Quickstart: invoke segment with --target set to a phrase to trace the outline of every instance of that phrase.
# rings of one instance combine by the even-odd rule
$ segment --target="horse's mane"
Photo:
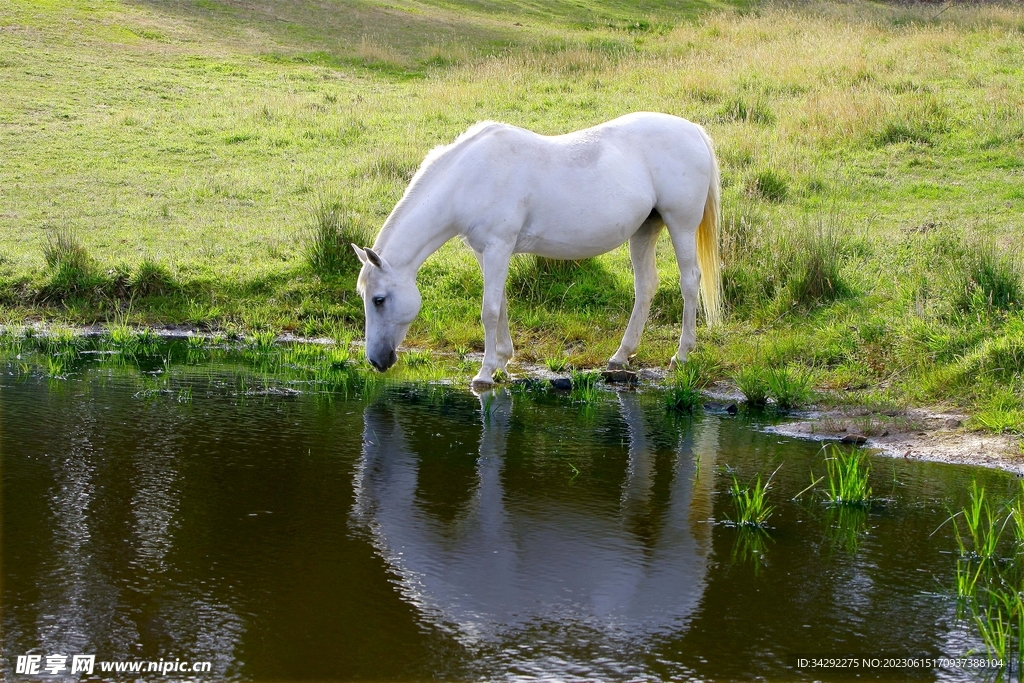
[[[431,149],[424,158],[410,182],[403,195],[385,222],[375,241],[373,249],[378,252],[385,247],[398,219],[424,185],[439,172],[448,166],[446,162],[451,160],[455,151],[482,132],[491,127],[504,125],[490,120],[484,120],[474,124],[456,138],[452,143],[445,145],[439,145]]]

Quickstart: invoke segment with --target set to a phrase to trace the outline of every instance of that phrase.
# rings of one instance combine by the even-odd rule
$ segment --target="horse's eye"
[[[379,297],[374,297],[372,300],[375,306],[379,307],[383,305],[385,301],[385,297],[381,296],[377,296]]]

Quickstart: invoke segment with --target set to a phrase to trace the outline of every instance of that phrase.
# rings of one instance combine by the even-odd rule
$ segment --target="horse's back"
[[[681,118],[663,113],[640,112],[626,115],[590,128],[555,136],[547,136],[506,124],[488,123],[477,130],[470,143],[477,158],[475,167],[496,169],[492,177],[511,175],[535,180],[537,187],[531,189],[542,194],[549,192],[564,196],[575,185],[591,185],[613,180],[618,183],[629,183],[632,178],[650,185],[649,189],[659,196],[677,194],[684,179],[703,176],[710,181],[711,155],[700,126]],[[502,179],[499,187],[506,192],[515,186]]]

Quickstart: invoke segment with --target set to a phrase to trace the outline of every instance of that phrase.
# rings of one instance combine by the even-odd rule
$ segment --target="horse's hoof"
[[[471,387],[475,389],[485,390],[493,387],[495,383],[492,378],[488,377],[477,376],[472,379],[471,383]]]
[[[612,361],[610,360],[607,365],[607,371],[618,371],[627,369],[627,363],[623,363]]]
[[[674,354],[671,359],[668,367],[670,372],[671,371],[675,371],[677,367],[677,358]]]

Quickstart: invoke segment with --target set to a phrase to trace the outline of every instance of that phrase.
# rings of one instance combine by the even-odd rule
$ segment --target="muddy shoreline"
[[[980,466],[1005,470],[1024,477],[1024,441],[1014,435],[994,434],[971,430],[966,427],[969,416],[961,411],[921,408],[882,412],[861,408],[813,408],[791,412],[782,423],[766,427],[765,431],[791,437],[820,441],[836,441],[868,448],[888,457]],[[709,401],[709,407],[732,413],[744,402],[743,395],[730,382],[719,382],[704,392]],[[668,373],[664,368],[639,368],[627,379],[624,373],[602,371],[608,380],[620,383],[652,384],[664,380]],[[524,376],[532,379],[551,380],[565,377],[538,365],[516,364],[512,375],[513,379]]]
[[[1019,438],[1005,434],[993,434],[968,430],[964,426],[969,416],[957,411],[942,411],[914,408],[891,415],[852,410],[817,411],[797,420],[767,428],[772,432],[793,437],[820,440],[839,440],[849,443],[856,443],[894,458],[933,461],[954,464],[965,464],[1002,469],[1024,477],[1024,456]]]
[[[862,446],[894,458],[972,465],[1006,470],[1024,477],[1024,440],[1014,435],[986,433],[967,429],[968,415],[960,411],[923,408],[881,412],[847,407],[812,409],[792,412],[785,422],[766,427],[766,431],[786,436],[821,441],[834,440]],[[528,380],[551,381],[558,388],[568,388],[569,376],[567,372],[555,373],[543,365],[513,362],[507,381]],[[665,369],[654,367],[605,374],[607,383],[618,386],[651,385],[664,380],[668,373]],[[743,403],[743,396],[729,382],[720,382],[704,392],[710,402],[723,409]],[[195,336],[213,340],[214,334],[199,331],[190,326],[165,325],[149,327],[159,337],[172,340]],[[335,343],[331,338],[308,338],[290,334],[278,335],[278,341],[289,343],[299,342],[329,345]],[[89,337],[101,336],[105,330],[101,324],[74,328],[76,333]],[[26,325],[0,325],[0,331],[22,332]],[[36,334],[46,335],[46,325],[30,324]],[[482,354],[466,354],[469,360],[482,360]]]

